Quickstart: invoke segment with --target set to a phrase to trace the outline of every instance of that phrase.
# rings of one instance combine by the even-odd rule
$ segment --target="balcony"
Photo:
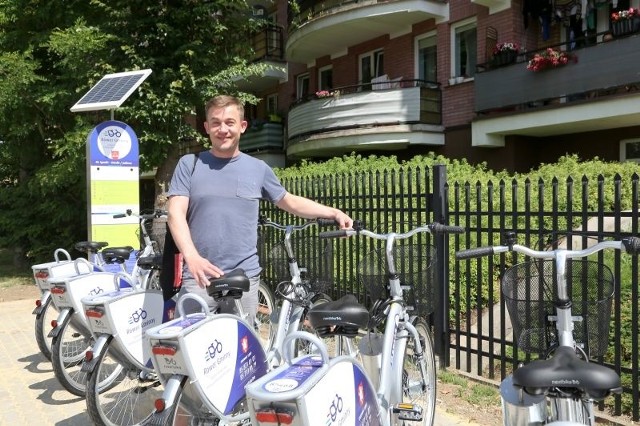
[[[640,121],[640,78],[637,65],[640,61],[640,35],[636,34],[572,51],[578,60],[561,67],[535,72],[526,69],[526,61],[507,66],[475,73],[475,109],[478,115],[472,124],[472,146],[503,147],[505,135],[547,136],[634,126]]]
[[[279,151],[283,150],[284,135],[282,123],[277,123],[267,122],[265,123],[255,124],[247,129],[240,139],[240,150],[244,152],[250,152],[270,150]]]
[[[361,150],[393,150],[406,148],[410,145],[444,145],[444,136],[441,118],[441,91],[437,85],[415,80],[396,81],[393,86],[385,89],[373,90],[365,85],[345,87],[333,91],[334,95],[321,98],[313,98],[294,105],[289,111],[287,133],[287,157],[324,156],[333,156],[341,152],[345,153]]]
[[[284,32],[282,27],[272,24],[266,24],[262,30],[256,32],[251,36],[250,41],[253,52],[252,62],[261,64],[265,66],[264,71],[258,75],[251,76],[247,78],[236,80],[235,84],[240,90],[252,92],[261,92],[273,87],[277,87],[280,82],[286,81],[287,77],[287,69],[284,57]]]
[[[388,1],[368,0],[301,0],[299,4],[299,12],[294,14],[290,11],[290,28],[286,48],[286,56],[291,62],[309,63],[319,57],[336,53],[343,52],[346,48],[380,36],[410,30],[412,25],[429,19],[435,19],[437,23],[449,20],[449,8],[447,2],[436,0],[392,0]]]

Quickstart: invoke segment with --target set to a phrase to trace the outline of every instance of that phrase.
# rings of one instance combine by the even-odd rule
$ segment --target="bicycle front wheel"
[[[85,392],[87,380],[87,374],[81,371],[81,365],[84,359],[86,351],[92,346],[93,340],[91,336],[86,336],[71,325],[71,320],[62,325],[59,335],[52,340],[52,365],[55,376],[62,386],[71,393],[77,396],[85,397]]]
[[[47,360],[51,360],[51,353],[52,339],[48,337],[48,333],[47,328],[49,328],[52,320],[57,319],[58,313],[50,297],[45,302],[40,313],[35,318],[35,336],[38,347]]]
[[[264,349],[268,351],[271,347],[275,333],[271,319],[275,306],[274,298],[272,290],[267,286],[265,282],[261,280],[259,284],[258,295],[258,306],[255,321],[255,328]]]
[[[162,388],[155,374],[142,371],[128,362],[121,362],[113,356],[112,349],[115,341],[111,340],[99,356],[94,370],[89,374],[86,391],[86,401],[89,414],[91,419],[95,425],[104,426],[126,426],[139,424],[154,411],[154,401],[162,396]]]
[[[429,327],[426,322],[421,319],[416,319],[413,324],[417,330],[423,353],[421,358],[416,352],[416,343],[414,339],[410,337],[405,348],[403,373],[401,378],[402,384],[403,402],[419,405],[422,409],[422,425],[429,426],[433,425],[434,420],[436,397],[436,371],[435,356],[431,334]]]

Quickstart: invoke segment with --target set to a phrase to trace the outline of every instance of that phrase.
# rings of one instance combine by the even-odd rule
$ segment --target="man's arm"
[[[335,220],[342,229],[350,229],[353,225],[353,220],[341,210],[321,204],[307,198],[287,193],[276,205],[283,210],[301,217],[309,219],[322,218]]]
[[[168,201],[168,225],[176,245],[182,254],[185,262],[190,272],[196,281],[202,288],[209,284],[208,278],[212,277],[216,278],[224,274],[222,271],[206,259],[200,256],[193,242],[186,218],[189,202],[189,198],[185,196],[171,196]]]

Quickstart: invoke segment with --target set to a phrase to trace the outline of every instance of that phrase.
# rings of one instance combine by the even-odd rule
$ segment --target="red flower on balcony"
[[[576,57],[563,51],[556,50],[552,48],[547,48],[546,50],[540,53],[536,53],[528,62],[527,69],[536,72],[550,68],[554,68],[566,65],[572,60],[577,61]]]
[[[611,18],[613,22],[618,22],[616,21],[632,19],[635,17],[633,16],[638,16],[638,10],[633,8],[628,8],[630,9],[623,10],[616,12],[612,13]]]

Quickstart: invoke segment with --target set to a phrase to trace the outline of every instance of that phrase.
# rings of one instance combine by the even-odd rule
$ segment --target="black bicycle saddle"
[[[87,253],[89,252],[93,253],[97,253],[101,249],[108,246],[107,242],[86,241],[82,241],[75,244],[76,250]]]
[[[209,280],[210,284],[207,288],[208,294],[215,299],[219,298],[224,294],[229,294],[232,298],[241,297],[242,293],[250,290],[250,281],[243,269],[238,268],[218,278],[212,278]]]
[[[369,319],[369,313],[366,308],[359,303],[354,295],[348,294],[338,300],[325,303],[314,306],[309,310],[308,315],[309,320],[312,325],[321,336],[332,335],[341,335],[350,336],[357,332],[357,328],[367,328]]]
[[[519,368],[513,374],[513,386],[521,387],[528,393],[533,395],[546,393],[551,388],[573,388],[582,390],[590,397],[596,400],[604,399],[611,393],[622,393],[620,377],[611,369],[601,365],[588,362],[578,357],[574,349],[567,347],[558,347],[550,359],[534,361]]]
[[[122,247],[108,247],[103,249],[101,253],[103,258],[106,263],[111,264],[115,263],[122,264],[129,259],[130,255],[134,250],[134,248],[130,246],[126,246]]]

